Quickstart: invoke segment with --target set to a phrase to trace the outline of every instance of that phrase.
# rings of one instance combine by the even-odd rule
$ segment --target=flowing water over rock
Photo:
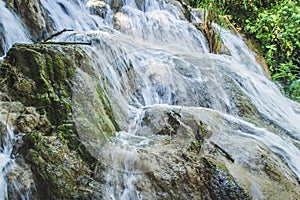
[[[0,199],[6,200],[9,199],[20,199],[25,200],[29,199],[31,191],[29,190],[22,190],[25,189],[20,186],[21,182],[16,172],[18,170],[20,170],[15,161],[13,154],[13,146],[16,139],[13,130],[2,120],[2,116],[0,115],[0,152]],[[10,193],[10,196],[7,195]]]
[[[1,171],[0,178],[0,198],[3,199],[7,199],[8,197],[6,178],[7,174],[11,171],[12,171],[14,165],[14,161],[11,158],[12,150],[12,146],[13,132],[9,128],[5,129],[1,123],[1,143],[0,156],[1,160],[0,171]]]
[[[73,117],[80,141],[93,157],[97,159],[96,178],[101,180],[100,188],[105,199],[271,199],[275,197],[279,199],[296,199],[300,192],[299,186],[300,178],[300,123],[300,106],[281,95],[276,85],[268,79],[241,37],[219,27],[221,39],[228,52],[224,54],[211,54],[204,36],[194,25],[185,19],[185,12],[178,1],[147,0],[143,1],[49,1],[43,0],[41,4],[51,20],[54,30],[74,29],[70,34],[65,33],[54,39],[58,41],[79,42],[91,42],[91,46],[79,47],[88,55],[75,70],[72,103]]]
[[[0,16],[0,56],[8,51],[9,49],[14,43],[19,42],[31,42],[30,37],[28,33],[22,24],[21,20],[18,18],[16,14],[10,11],[6,8],[6,4],[4,1],[0,1],[0,11],[1,9]]]

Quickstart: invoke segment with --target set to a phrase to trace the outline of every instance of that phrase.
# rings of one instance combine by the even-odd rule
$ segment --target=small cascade
[[[154,141],[150,138],[136,135],[138,128],[141,127],[141,121],[144,115],[143,109],[136,109],[131,113],[136,113],[132,120],[127,131],[121,131],[116,133],[116,137],[112,138],[110,142],[106,145],[108,150],[104,151],[106,155],[103,157],[109,158],[109,167],[108,171],[106,175],[106,195],[107,199],[123,200],[132,199],[143,199],[142,194],[139,193],[136,187],[142,178],[142,174],[150,169],[143,165],[142,155],[142,151],[148,148],[150,143]]]
[[[14,135],[13,134],[12,130],[7,127],[5,131],[7,132],[2,132],[1,130],[1,139],[0,158],[1,159],[0,166],[0,173],[1,171],[0,178],[0,199],[8,199],[8,194],[6,178],[7,174],[11,172],[13,169],[15,165],[15,163],[13,159],[11,158],[12,150],[12,140]],[[2,135],[6,134],[5,135],[5,136]],[[2,138],[3,136],[3,140]]]
[[[18,42],[27,43],[31,43],[30,35],[24,27],[20,19],[12,12],[6,7],[6,4],[4,0],[1,0],[0,3],[0,52],[0,56],[3,54],[1,53],[5,54],[14,43]]]
[[[28,190],[24,191],[17,179],[11,179],[8,183],[8,180],[9,174],[13,172],[17,167],[17,165],[14,158],[13,157],[13,147],[15,138],[13,130],[3,121],[1,121],[0,132],[0,142],[1,146],[0,147],[0,198],[1,200],[16,199],[29,200],[29,196],[32,192]],[[0,116],[0,120],[2,120],[1,115]],[[9,192],[11,192],[10,196],[9,197]],[[9,191],[8,187],[10,187]]]
[[[60,31],[64,29],[71,29],[77,32],[86,31],[97,30],[99,27],[104,25],[104,19],[96,15],[91,15],[87,9],[83,1],[73,1],[65,0],[61,1],[57,0],[53,1],[47,0],[42,0],[41,3],[51,19],[55,30]]]

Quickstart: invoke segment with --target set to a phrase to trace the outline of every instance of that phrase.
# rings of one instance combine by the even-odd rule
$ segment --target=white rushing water
[[[167,160],[167,152],[165,158],[157,156],[164,145],[163,140],[172,143],[173,135],[159,135],[155,130],[163,129],[166,123],[154,118],[148,119],[147,116],[163,116],[165,110],[178,110],[178,112],[187,113],[198,121],[204,121],[214,131],[210,140],[221,146],[225,146],[236,162],[227,166],[235,178],[245,177],[244,185],[253,176],[251,192],[253,197],[263,198],[261,189],[265,183],[257,181],[259,176],[255,173],[248,176],[241,168],[249,170],[260,170],[259,165],[254,160],[261,155],[269,155],[270,159],[275,160],[285,176],[292,180],[295,175],[300,180],[299,150],[300,138],[300,122],[299,105],[285,98],[274,84],[268,79],[241,37],[219,27],[222,40],[230,55],[218,54],[210,54],[205,37],[196,27],[186,20],[177,1],[148,0],[142,1],[125,0],[119,2],[119,12],[113,14],[112,7],[113,1],[105,1],[106,15],[102,18],[91,14],[87,8],[94,1],[57,1],[41,0],[42,4],[50,17],[56,30],[74,29],[74,32],[57,37],[58,41],[76,41],[91,42],[93,46],[84,48],[92,61],[86,65],[92,66],[94,73],[92,78],[88,77],[89,68],[76,71],[73,104],[82,106],[74,111],[74,120],[79,120],[83,110],[87,113],[95,127],[99,126],[95,117],[97,113],[94,106],[97,102],[95,89],[99,87],[105,88],[107,97],[111,103],[116,119],[122,130],[109,139],[102,135],[90,141],[89,134],[83,127],[82,122],[76,121],[80,138],[92,155],[98,158],[100,154],[101,162],[105,163],[105,194],[106,199],[147,199],[141,183],[145,177],[144,173],[157,169],[151,156],[156,155],[158,159]],[[183,136],[177,136],[178,142],[172,151],[178,150],[192,140]],[[10,161],[10,153],[4,153],[4,148],[1,154],[5,162],[0,167],[4,169]],[[178,119],[180,126],[189,127],[188,120]],[[4,32],[6,43],[10,45],[9,34]],[[203,148],[209,152],[209,143],[205,143]],[[1,188],[5,188],[5,181],[1,181]],[[250,110],[249,117],[246,112],[243,108]],[[2,0],[0,6],[4,6]],[[258,118],[253,120],[252,116]]]
[[[75,31],[85,31],[96,30],[102,25],[103,19],[95,15],[90,15],[87,9],[85,9],[85,1],[75,1],[65,0],[61,1],[57,0],[53,1],[47,0],[42,0],[41,2],[43,6],[48,14],[48,16],[52,19],[55,30],[59,31],[65,29],[72,29]]]
[[[4,52],[7,52],[12,45],[17,42],[30,43],[31,41],[30,36],[27,31],[24,27],[21,21],[17,16],[17,15],[6,8],[6,4],[5,1],[1,0],[0,3],[0,49],[2,45],[2,47]],[[1,48],[0,51],[1,53]]]
[[[1,200],[16,199],[28,200],[29,199],[29,195],[31,191],[27,190],[28,191],[23,191],[20,186],[19,179],[18,181],[16,177],[12,178],[11,176],[10,181],[8,181],[9,174],[14,171],[17,167],[13,154],[13,148],[15,137],[14,133],[11,127],[10,128],[2,118],[1,113],[0,114],[0,146],[0,198]],[[8,187],[10,187],[10,190],[11,194],[9,197],[8,192]]]
[[[14,136],[12,130],[7,127],[7,133],[4,132],[3,134],[1,131],[1,138],[4,137],[1,140],[0,155],[0,199],[8,199],[7,184],[6,179],[6,175],[13,170],[15,164],[13,159],[11,158],[12,150],[12,140]],[[5,136],[2,136],[4,135],[5,133]]]

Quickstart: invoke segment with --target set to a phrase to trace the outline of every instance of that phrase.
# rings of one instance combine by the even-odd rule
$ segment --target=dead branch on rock
[[[71,29],[62,29],[64,30],[55,33],[44,40],[44,42],[46,42],[59,35],[60,35],[65,32],[70,31],[74,31]]]
[[[211,141],[210,143],[213,145],[214,145],[214,147],[221,151],[225,156],[227,159],[228,159],[232,162],[234,162],[234,160],[230,154],[228,153],[221,147],[215,143]]]
[[[64,45],[91,45],[91,42],[58,42],[48,41],[50,40],[59,35],[60,35],[65,32],[70,31],[74,31],[71,29],[63,29],[63,30],[56,33],[55,33],[49,37],[44,40],[45,41],[38,43],[41,44],[49,44]]]
[[[93,43],[89,42],[42,42],[39,44],[50,44],[65,45],[90,45]]]

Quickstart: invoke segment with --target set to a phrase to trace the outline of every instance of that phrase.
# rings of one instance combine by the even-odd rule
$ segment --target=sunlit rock
[[[98,15],[102,17],[102,18],[106,18],[105,17],[107,13],[107,5],[104,1],[98,0],[89,0],[86,5],[92,15],[93,14]]]

